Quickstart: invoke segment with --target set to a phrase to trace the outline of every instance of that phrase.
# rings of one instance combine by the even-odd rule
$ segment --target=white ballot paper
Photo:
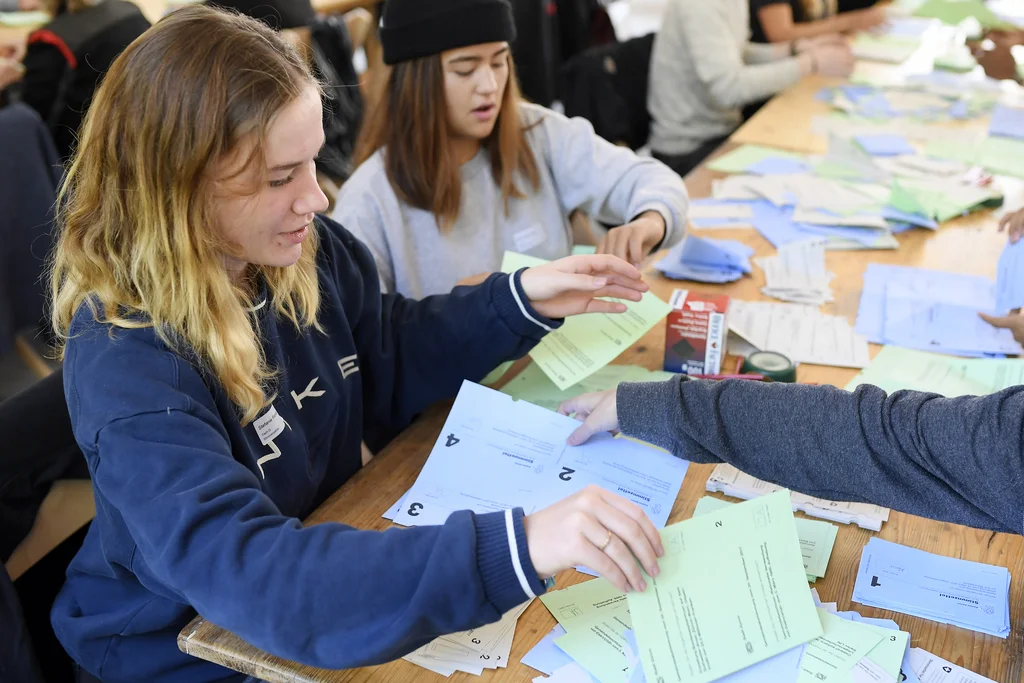
[[[566,439],[580,424],[574,419],[467,381],[462,387],[440,435],[415,484],[404,497],[393,521],[406,526],[442,524],[452,512],[466,509],[481,513],[521,506],[528,515],[594,483],[639,505],[659,528],[666,524],[689,463],[664,452],[640,443],[602,433],[578,448],[567,446]]]

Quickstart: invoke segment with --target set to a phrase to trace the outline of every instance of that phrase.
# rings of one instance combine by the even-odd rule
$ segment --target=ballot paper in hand
[[[1010,634],[1009,597],[1010,575],[1006,568],[937,555],[872,537],[864,548],[852,599],[862,604],[895,611],[1005,638]]]
[[[792,492],[791,499],[793,510],[799,510],[810,516],[844,524],[853,523],[863,528],[879,532],[883,523],[888,520],[889,509],[871,504],[831,501]],[[740,471],[732,466],[724,463],[716,466],[706,484],[706,490],[713,492],[720,492],[726,495],[747,500],[784,490],[782,487],[757,479]]]
[[[665,257],[656,263],[655,267],[669,278],[712,283],[720,283],[736,281],[751,270],[749,258],[754,252],[752,248],[740,242],[732,240],[716,240],[689,235],[681,242],[670,250]]]
[[[1012,340],[994,333],[1007,331],[975,326],[973,319],[965,328],[972,331],[966,335],[958,323],[944,324],[949,316],[939,315],[934,318],[940,325],[931,324],[920,330],[915,329],[912,319],[920,310],[933,310],[936,302],[958,308],[962,315],[964,310],[995,312],[995,284],[988,278],[926,269],[870,263],[865,273],[855,330],[873,343],[897,343],[886,335],[892,333],[903,347],[966,356],[981,356],[994,346],[1019,353]],[[890,302],[895,305],[895,312],[888,309]]]
[[[668,304],[647,291],[639,302],[623,301],[627,309],[625,313],[596,313],[574,316],[566,320],[561,327],[550,332],[528,354],[560,389],[567,389],[608,364],[645,334],[671,310]],[[502,272],[509,272],[546,263],[540,259],[506,251],[502,264]]]
[[[797,647],[819,636],[823,631],[806,584],[798,538],[787,492],[779,493],[680,522],[662,530],[665,552],[659,577],[648,578],[648,590],[626,595],[645,673],[650,679],[670,683],[707,683]]]
[[[969,349],[974,352],[993,354],[1021,354],[1021,347],[1010,330],[993,327],[978,316],[978,310],[994,314],[990,298],[983,302],[960,296],[948,290],[941,292],[925,288],[921,283],[890,282],[886,287],[884,333],[885,343],[911,348],[943,350],[948,349]]]
[[[479,513],[522,507],[528,515],[594,483],[639,505],[658,527],[665,525],[679,491],[688,463],[665,452],[629,440],[613,438],[610,434],[601,434],[579,447],[569,447],[565,440],[580,424],[575,420],[468,381],[463,384],[440,435],[415,484],[406,495],[394,522],[406,526],[442,524],[452,512],[469,509]]]

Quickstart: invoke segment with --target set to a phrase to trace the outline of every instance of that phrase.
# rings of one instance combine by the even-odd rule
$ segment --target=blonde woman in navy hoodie
[[[74,431],[94,480],[97,516],[52,611],[54,630],[89,682],[241,681],[244,676],[178,652],[175,635],[197,613],[274,655],[329,669],[381,663],[404,655],[441,634],[477,627],[546,589],[543,579],[577,563],[593,567],[626,591],[645,589],[635,557],[656,574],[660,544],[657,532],[636,506],[608,492],[591,488],[539,512],[454,513],[442,526],[372,532],[329,523],[304,529],[299,521],[361,468],[360,441],[382,445],[431,403],[455,394],[463,378],[479,380],[500,361],[522,356],[566,315],[625,308],[598,296],[637,300],[646,288],[633,266],[611,256],[572,257],[420,301],[380,293],[373,257],[341,226],[315,214],[328,206],[315,180],[314,158],[323,142],[321,96],[303,61],[273,31],[250,19],[196,6],[174,12],[131,46],[114,64],[93,101],[59,206],[60,238],[53,265],[54,323],[64,341],[65,390]]]

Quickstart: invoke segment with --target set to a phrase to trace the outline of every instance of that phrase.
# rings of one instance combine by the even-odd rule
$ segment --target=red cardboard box
[[[664,371],[688,374],[719,374],[726,354],[728,296],[708,294],[686,290],[675,289],[669,303],[674,309],[668,313],[667,320],[664,365]]]

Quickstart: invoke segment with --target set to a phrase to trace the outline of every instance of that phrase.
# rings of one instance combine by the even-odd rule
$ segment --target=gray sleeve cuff
[[[673,427],[681,413],[680,406],[681,396],[680,383],[687,380],[683,375],[663,382],[635,383],[623,383],[618,386],[616,397],[616,405],[620,431],[626,435],[656,445],[669,451],[676,455],[680,455]]]

